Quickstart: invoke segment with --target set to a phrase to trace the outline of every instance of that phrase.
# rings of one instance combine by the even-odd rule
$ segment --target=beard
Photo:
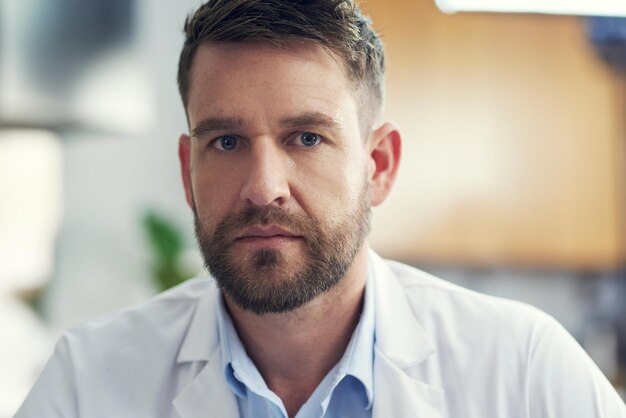
[[[199,218],[195,204],[193,208],[196,237],[206,266],[222,292],[234,303],[242,309],[259,315],[289,312],[306,304],[341,281],[361,248],[369,232],[370,224],[369,185],[365,182],[355,207],[342,208],[342,212],[334,218],[339,220],[333,225],[324,224],[321,220],[301,214],[290,213],[282,207],[274,206],[261,207],[248,205],[238,213],[226,216],[215,228],[214,232],[210,233],[204,220]],[[262,248],[241,256],[234,255],[232,249],[238,232],[246,228],[267,225],[282,227],[301,237],[297,245],[303,249],[298,255],[269,248]]]

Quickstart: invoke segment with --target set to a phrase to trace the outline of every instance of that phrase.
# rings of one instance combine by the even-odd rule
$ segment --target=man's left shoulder
[[[406,305],[410,312],[399,317],[385,313],[386,322],[382,326],[393,324],[392,330],[411,330],[422,334],[421,342],[432,346],[432,352],[424,361],[407,370],[412,377],[443,390],[450,416],[467,416],[467,405],[475,405],[475,416],[513,416],[520,411],[530,411],[528,416],[625,417],[624,404],[606,379],[579,345],[555,319],[538,309],[524,303],[482,294],[453,284],[407,265],[382,259],[374,254],[375,284],[379,307],[398,313],[397,306]]]
[[[411,266],[392,260],[383,260],[389,271],[401,287],[419,322],[430,322],[437,325],[439,331],[447,330],[462,333],[469,331],[483,333],[486,338],[490,336],[497,338],[503,335],[515,336],[526,341],[545,327],[553,327],[558,324],[551,316],[535,307],[522,302],[483,294],[454,284]]]

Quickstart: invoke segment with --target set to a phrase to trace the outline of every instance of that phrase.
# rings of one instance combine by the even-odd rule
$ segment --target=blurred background
[[[482,292],[528,302],[555,316],[579,341],[623,395],[626,382],[626,227],[624,216],[626,197],[626,22],[619,18],[551,14],[478,12],[442,13],[433,0],[369,0],[361,5],[371,15],[387,46],[388,62],[386,117],[398,123],[404,135],[404,154],[398,182],[388,202],[374,212],[372,246],[383,255],[409,263],[451,281]],[[193,238],[191,214],[184,201],[177,160],[177,137],[187,129],[175,82],[184,18],[200,1],[154,2],[147,0],[0,0],[0,418],[12,417],[50,353],[60,333],[79,322],[137,302],[203,271]],[[454,1],[438,1],[448,11],[455,10]]]

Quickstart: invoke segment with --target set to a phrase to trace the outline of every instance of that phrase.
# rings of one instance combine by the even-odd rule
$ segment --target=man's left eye
[[[321,139],[320,135],[314,133],[308,132],[302,132],[301,134],[300,132],[298,139],[303,146],[308,147],[312,147],[320,143]]]

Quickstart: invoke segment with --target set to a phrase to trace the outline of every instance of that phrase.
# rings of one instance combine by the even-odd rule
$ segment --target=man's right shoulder
[[[216,287],[213,280],[208,278],[194,278],[155,296],[137,305],[112,312],[85,322],[73,327],[64,333],[62,340],[66,341],[69,347],[80,348],[80,352],[86,350],[92,353],[99,353],[134,352],[133,348],[158,347],[164,351],[175,351],[179,342],[182,341],[199,303],[204,297],[211,297],[211,293],[216,292]]]

